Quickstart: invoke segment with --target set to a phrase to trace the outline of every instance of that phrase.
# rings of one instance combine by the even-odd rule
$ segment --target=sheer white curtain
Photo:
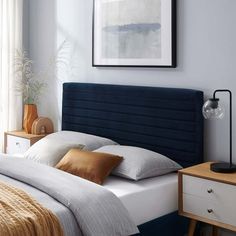
[[[22,128],[22,101],[20,97],[16,95],[14,88],[14,64],[13,66],[15,52],[16,48],[21,49],[22,47],[22,22],[23,4],[23,0],[0,0],[0,152],[3,147],[3,137],[4,131],[18,129]]]

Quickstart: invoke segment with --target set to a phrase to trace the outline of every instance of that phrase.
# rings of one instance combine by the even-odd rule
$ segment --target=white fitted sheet
[[[136,225],[139,225],[147,222],[177,210],[178,206],[178,180],[177,173],[173,173],[161,176],[137,181],[128,180],[120,177],[110,176],[104,184],[103,186],[114,193],[122,202],[129,212]]]

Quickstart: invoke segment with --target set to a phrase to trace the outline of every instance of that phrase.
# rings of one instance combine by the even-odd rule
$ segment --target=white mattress
[[[137,182],[113,176],[109,177],[103,186],[114,193],[122,202],[129,212],[135,223],[139,225],[149,221],[177,210],[178,206],[178,180],[177,173],[173,173],[161,176],[147,179],[143,180]]]

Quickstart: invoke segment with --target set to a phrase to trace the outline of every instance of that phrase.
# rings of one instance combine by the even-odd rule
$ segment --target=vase
[[[34,120],[38,118],[37,110],[37,106],[34,104],[25,104],[24,107],[24,114],[23,123],[23,127],[25,131],[25,132],[30,134],[31,132],[32,125],[34,121]]]

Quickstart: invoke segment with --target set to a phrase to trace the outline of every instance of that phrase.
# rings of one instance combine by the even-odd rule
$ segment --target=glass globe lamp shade
[[[220,106],[218,102],[218,99],[208,99],[204,104],[202,108],[202,112],[205,119],[222,119],[224,117],[224,113],[225,113],[224,107]]]

